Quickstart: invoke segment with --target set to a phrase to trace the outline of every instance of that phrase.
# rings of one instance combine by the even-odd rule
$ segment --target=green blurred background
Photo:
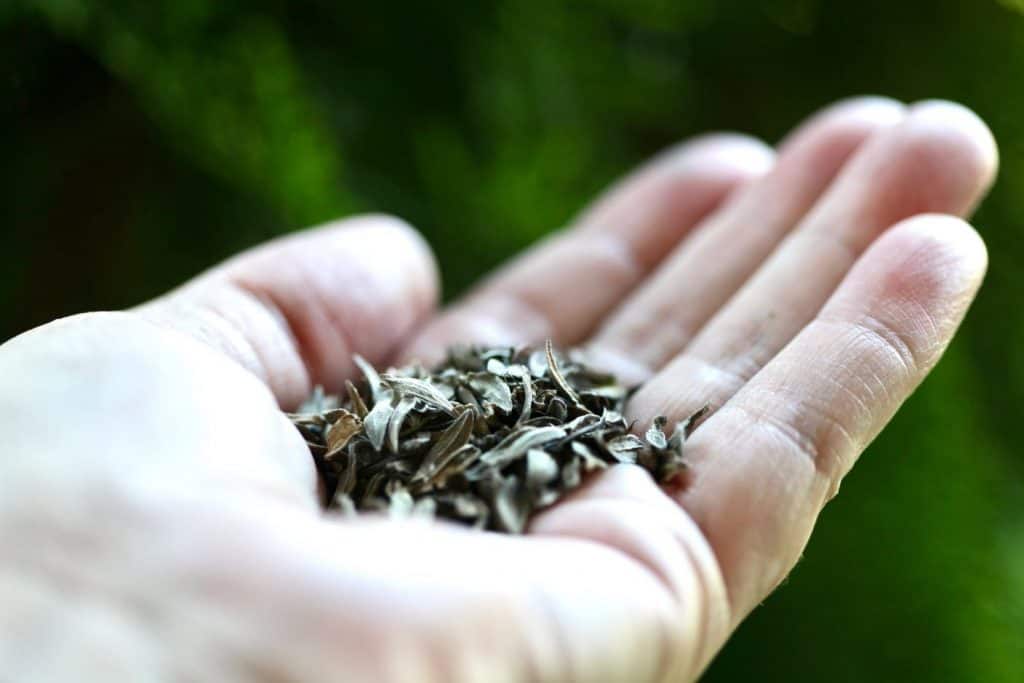
[[[565,221],[606,183],[664,146],[708,129],[741,129],[775,141],[799,118],[834,99],[857,93],[881,93],[907,100],[940,96],[965,102],[989,122],[1002,148],[1001,180],[975,220],[991,246],[991,271],[980,298],[943,363],[871,449],[820,522],[819,530],[791,579],[743,626],[706,676],[707,681],[1024,681],[1024,465],[1016,455],[1024,388],[1024,316],[1019,217],[1024,214],[1024,0],[897,2],[600,0],[568,3],[522,0],[429,3],[142,0],[6,0],[0,7],[0,147],[5,153],[0,169],[0,340],[59,315],[87,309],[125,307],[157,294],[246,245],[348,212],[375,210],[397,213],[424,230],[439,256],[450,297],[494,264]]]

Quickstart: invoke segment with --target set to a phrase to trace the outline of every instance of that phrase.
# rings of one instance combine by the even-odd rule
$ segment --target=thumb
[[[438,294],[438,275],[431,251],[419,234],[401,220],[373,214],[335,222],[273,241],[243,253],[202,274],[172,292],[137,308],[136,313],[153,322],[188,333],[228,355],[268,384],[282,407],[292,407],[308,396],[316,383],[335,391],[354,371],[351,358],[355,352],[378,364],[386,362],[418,324],[434,310]]]

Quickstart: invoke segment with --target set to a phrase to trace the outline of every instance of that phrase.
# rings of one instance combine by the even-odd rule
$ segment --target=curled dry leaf
[[[327,451],[325,458],[329,460],[336,454],[341,452],[352,437],[362,429],[362,421],[357,415],[344,410],[339,410],[340,414],[334,422],[327,428],[325,436]]]
[[[552,343],[549,338],[545,344],[545,354],[549,373],[557,386],[570,400],[574,405],[582,407],[579,396],[566,380],[559,368],[554,352]]]
[[[353,408],[357,416],[361,419],[365,418],[368,412],[369,412],[363,400],[354,384],[350,380],[346,380],[345,384],[349,399],[349,401]]]
[[[387,427],[394,412],[392,404],[392,397],[389,392],[385,395],[379,391],[380,398],[367,415],[363,422],[366,436],[370,444],[375,450],[380,451],[384,443],[387,432]]]

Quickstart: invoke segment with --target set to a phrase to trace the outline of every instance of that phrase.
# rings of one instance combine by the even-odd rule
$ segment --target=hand
[[[855,460],[937,361],[979,286],[987,259],[982,241],[962,219],[990,186],[997,163],[992,135],[974,115],[956,105],[861,99],[834,106],[802,125],[775,152],[736,134],[705,137],[670,150],[620,183],[569,227],[510,264],[447,310],[435,316],[436,274],[423,240],[396,220],[368,215],[278,241],[241,255],[166,296],[129,313],[89,314],[50,323],[0,346],[0,540],[1,663],[14,680],[203,678],[219,680],[691,680],[699,674],[739,622],[784,578],[799,556],[819,513]],[[304,443],[277,407],[295,405],[319,382],[333,390],[354,373],[353,352],[380,363],[413,356],[429,360],[452,342],[533,343],[546,337],[580,346],[642,387],[628,409],[641,424],[660,413],[677,420],[709,401],[715,410],[688,441],[689,477],[677,489],[663,491],[640,469],[621,465],[594,477],[568,499],[536,517],[524,538],[475,532],[443,524],[324,517],[318,512],[316,475]]]

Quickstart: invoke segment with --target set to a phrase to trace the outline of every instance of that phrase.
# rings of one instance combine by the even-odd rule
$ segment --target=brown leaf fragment
[[[346,390],[351,404],[356,415],[361,419],[365,418],[369,410],[361,397],[355,385],[350,380],[346,380],[345,383]]]
[[[710,404],[707,404],[685,419],[677,423],[674,430],[668,446],[672,450],[681,453],[684,442],[696,428],[700,422],[710,411]]]
[[[339,409],[341,413],[325,433],[327,450],[326,459],[331,460],[333,456],[345,448],[351,438],[362,430],[362,420],[356,415],[345,410]]]

